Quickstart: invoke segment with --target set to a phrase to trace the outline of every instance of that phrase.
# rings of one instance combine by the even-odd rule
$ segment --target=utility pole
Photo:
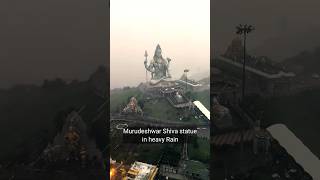
[[[242,78],[242,102],[244,102],[245,94],[246,77],[245,73],[246,59],[246,42],[247,34],[253,31],[254,29],[255,28],[251,25],[243,24],[245,25],[240,24],[235,28],[237,29],[236,34],[243,35],[243,43],[244,47],[243,52],[243,61]]]
[[[146,49],[145,51],[145,55],[144,53],[145,61],[146,63],[147,61],[148,54]],[[146,70],[146,85],[148,81],[147,72],[147,68]]]
[[[188,84],[187,79],[188,81],[187,77],[187,73],[190,71],[187,69],[185,69],[184,72],[186,76],[186,81],[185,79],[186,83],[185,81],[186,85],[186,93],[187,91],[187,84],[188,86],[187,82]]]

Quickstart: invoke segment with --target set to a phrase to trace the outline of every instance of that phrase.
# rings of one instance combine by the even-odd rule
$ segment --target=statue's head
[[[159,43],[156,47],[156,48],[155,52],[154,57],[158,58],[157,59],[162,57],[162,51],[160,46]]]

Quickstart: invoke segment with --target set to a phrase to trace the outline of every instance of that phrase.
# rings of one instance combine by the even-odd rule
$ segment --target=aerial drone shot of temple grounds
[[[281,63],[276,63],[266,56],[259,57],[245,53],[246,65],[243,69],[244,49],[241,39],[236,37],[226,49],[224,53],[214,55],[211,65],[211,96],[212,100],[211,113],[211,142],[212,146],[210,175],[210,179],[273,180],[304,180],[319,179],[319,151],[318,144],[312,135],[315,133],[313,114],[317,112],[314,107],[315,99],[319,99],[319,91],[320,83],[318,75],[314,72],[302,71],[296,71],[298,65],[293,61],[288,61]]]
[[[140,64],[143,65],[151,78],[141,79],[141,83],[136,87],[127,87],[115,89],[111,89],[110,96],[110,137],[111,141],[110,150],[110,177],[112,180],[133,179],[179,179],[183,180],[188,179],[209,179],[210,147],[210,114],[209,110],[210,104],[210,82],[209,77],[204,77],[199,80],[195,80],[188,76],[188,72],[193,69],[185,69],[182,73],[182,77],[176,78],[171,76],[169,65],[180,59],[173,60],[162,57],[162,50],[159,44],[157,45],[154,56],[149,63],[147,51],[145,54],[145,62]],[[197,132],[195,136],[186,137],[183,142],[175,143],[147,143],[124,142],[123,129],[135,127],[142,128],[146,127],[167,128],[174,128],[193,127]]]

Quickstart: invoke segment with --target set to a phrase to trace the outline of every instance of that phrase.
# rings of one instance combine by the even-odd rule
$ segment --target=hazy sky
[[[127,86],[134,86],[145,81],[144,53],[147,49],[149,56],[149,61],[153,56],[156,45],[159,43],[162,49],[164,57],[168,57],[172,59],[170,67],[171,72],[174,77],[180,77],[186,67],[190,70],[190,74],[197,74],[205,72],[209,72],[210,44],[210,0],[135,0],[111,0],[110,11],[110,74],[111,88]]]
[[[298,49],[303,50],[303,47],[307,47],[320,37],[312,28],[320,27],[320,13],[319,9],[320,5],[320,0],[261,0],[257,1],[253,0],[214,0],[212,3],[212,23],[213,27],[211,35],[213,39],[212,47],[214,47],[216,51],[224,52],[232,39],[236,37],[235,28],[239,23],[247,23],[255,26],[256,30],[252,32],[248,38],[248,50],[253,49],[266,43],[265,40],[272,38],[276,39],[274,41],[269,43],[268,47],[273,54],[280,53],[293,46],[298,48],[292,48],[293,50]],[[274,47],[274,45],[280,44],[282,41],[286,41],[290,47]],[[284,40],[277,41],[278,38],[290,36]],[[268,54],[258,54],[261,55],[270,55]],[[299,39],[308,39],[304,41]],[[294,39],[291,42],[290,39]]]
[[[15,84],[36,83],[42,83],[44,79],[60,77],[67,80],[78,79],[82,80],[88,79],[89,75],[95,71],[99,65],[106,65],[108,58],[106,49],[108,48],[107,36],[109,32],[108,26],[107,15],[108,8],[106,0],[27,0],[0,0],[0,88],[4,88],[9,87]]]

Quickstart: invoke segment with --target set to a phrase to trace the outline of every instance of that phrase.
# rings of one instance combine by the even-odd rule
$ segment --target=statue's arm
[[[167,70],[167,76],[170,77],[171,77],[169,70],[169,66],[171,61],[171,59],[167,57],[166,60],[167,58],[167,67],[166,72]]]
[[[153,64],[151,62],[148,66],[146,59],[144,62],[144,63],[146,70],[151,71],[149,72],[154,72]]]
[[[168,68],[171,61],[171,59],[167,57],[166,59],[167,61],[167,66]]]
[[[144,62],[144,63],[145,68],[149,71],[151,63],[149,66],[146,59]]]

